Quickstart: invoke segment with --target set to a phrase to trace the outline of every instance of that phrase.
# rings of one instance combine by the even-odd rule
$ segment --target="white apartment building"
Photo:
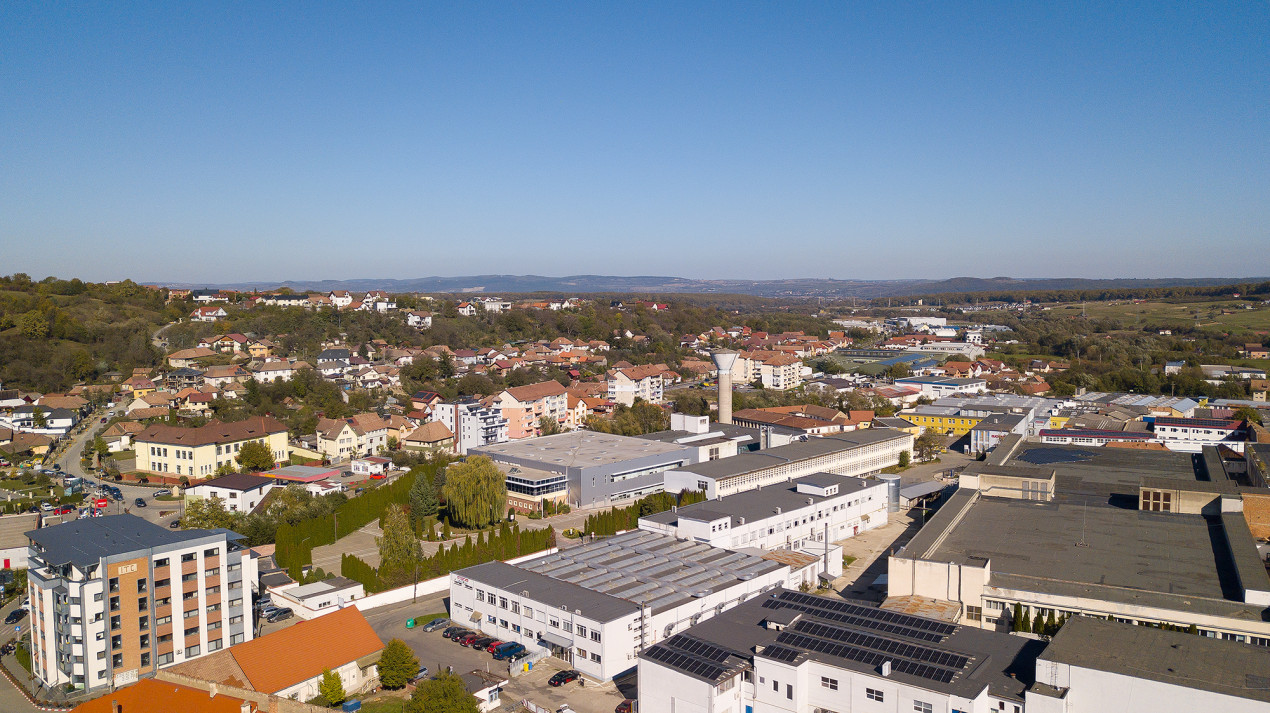
[[[432,407],[431,419],[445,425],[454,436],[454,451],[461,455],[466,455],[471,448],[508,442],[508,420],[503,417],[502,410],[473,399],[450,403],[437,403]]]
[[[708,500],[785,482],[818,473],[830,473],[857,477],[878,472],[883,468],[897,464],[900,452],[913,450],[914,435],[899,430],[882,428],[870,428],[861,430],[823,436],[809,436],[804,440],[724,459],[683,466],[665,472],[665,491],[670,492],[689,490],[705,491]]]
[[[648,532],[634,531],[514,565],[496,560],[451,574],[451,618],[498,638],[549,651],[591,679],[606,681],[635,667],[641,650],[753,597],[789,582],[789,566],[748,554],[727,551]]]
[[[389,422],[375,413],[356,414],[348,419],[320,419],[317,428],[317,451],[334,460],[339,460],[372,455],[387,449]]]
[[[160,668],[190,660],[253,638],[251,590],[257,578],[256,562],[235,533],[207,530],[173,531],[128,514],[77,520],[29,532],[28,594],[31,600],[32,672],[44,685],[94,689],[125,685]]]
[[[1155,439],[1163,443],[1172,450],[1191,452],[1199,452],[1203,446],[1226,445],[1242,451],[1242,422],[1237,420],[1192,418],[1157,417],[1154,421],[1153,430]]]
[[[662,375],[666,368],[663,364],[611,369],[607,372],[608,400],[631,407],[637,397],[651,403],[662,403],[664,396],[664,380]]]

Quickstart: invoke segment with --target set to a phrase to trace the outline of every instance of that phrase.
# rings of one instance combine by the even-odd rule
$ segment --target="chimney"
[[[122,713],[122,707],[117,700],[112,700],[111,705],[111,709],[112,713]]]
[[[732,384],[731,371],[738,356],[738,352],[728,349],[722,349],[712,352],[711,357],[717,370],[718,386],[718,421],[722,424],[732,424]]]
[[[218,685],[215,683],[211,683],[209,686],[209,698],[215,698],[218,693]]]
[[[890,673],[891,673],[892,663],[891,661],[887,661],[882,664],[881,673],[882,677],[889,677]]]

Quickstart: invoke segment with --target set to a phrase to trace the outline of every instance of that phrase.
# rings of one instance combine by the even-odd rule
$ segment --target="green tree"
[[[1044,634],[1048,636],[1052,636],[1058,631],[1059,625],[1056,618],[1054,610],[1051,609],[1047,615],[1044,627]]]
[[[44,409],[39,406],[35,406],[32,412],[33,424],[34,428],[39,429],[47,428],[48,424]]]
[[[394,504],[388,507],[382,519],[383,536],[376,539],[382,561],[379,567],[380,579],[389,587],[401,586],[412,581],[422,556],[421,548],[403,506]]]
[[[340,676],[329,669],[323,669],[322,677],[319,683],[319,693],[325,699],[327,706],[333,706],[338,705],[344,701],[346,697]]]
[[[1262,425],[1262,417],[1257,409],[1245,405],[1236,409],[1234,413],[1234,418],[1240,420]]]
[[[1017,632],[1024,631],[1025,623],[1025,619],[1022,605],[1017,602],[1014,605],[1012,631]]]
[[[50,326],[49,321],[46,315],[36,310],[32,310],[18,318],[17,325],[21,334],[26,338],[32,340],[36,340],[43,339],[49,336],[50,330]]]
[[[416,523],[430,522],[432,518],[436,516],[439,508],[439,502],[435,488],[432,483],[428,472],[420,469],[415,475],[415,479],[409,493],[412,520]]]
[[[1038,608],[1031,623],[1031,632],[1034,634],[1041,635],[1044,631],[1044,621],[1040,611]]]
[[[448,673],[440,673],[434,678],[421,682],[404,707],[404,713],[480,713],[476,698],[468,693],[461,677]]]
[[[395,638],[386,643],[378,663],[378,669],[381,684],[386,688],[397,689],[404,687],[409,680],[418,670],[419,662],[408,645]]]
[[[557,419],[549,416],[544,416],[539,418],[538,426],[540,435],[545,436],[558,434],[563,432]]]
[[[254,471],[268,470],[274,467],[274,457],[268,446],[258,441],[252,441],[243,446],[235,459],[245,470]]]
[[[904,450],[899,454],[898,459],[898,466],[901,468],[907,468],[910,464],[911,460],[911,456],[909,450]]]
[[[487,456],[472,456],[462,463],[453,464],[447,468],[446,481],[442,491],[450,518],[462,525],[472,528],[481,528],[501,518],[506,509],[506,487],[504,475]]]
[[[237,520],[236,514],[228,511],[224,502],[218,497],[213,496],[208,498],[193,498],[186,501],[182,523],[188,529],[232,528]]]
[[[93,448],[96,451],[98,455],[104,458],[110,453],[109,448],[106,442],[102,437],[99,436],[94,439]]]

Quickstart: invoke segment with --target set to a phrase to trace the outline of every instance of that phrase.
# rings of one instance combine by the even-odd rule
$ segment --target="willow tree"
[[[480,528],[499,520],[506,511],[507,492],[504,475],[489,458],[482,456],[472,456],[464,462],[448,466],[442,493],[450,520],[468,528]]]

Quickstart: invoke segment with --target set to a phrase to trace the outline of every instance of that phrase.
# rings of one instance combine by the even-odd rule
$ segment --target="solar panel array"
[[[810,651],[814,651],[872,666],[880,666],[889,660],[893,671],[916,676],[944,683],[951,681],[958,671],[949,668],[898,658],[894,655],[847,644],[837,643],[787,631],[781,633],[777,638],[777,643]]]
[[[799,650],[777,645],[767,645],[761,653],[762,656],[788,663],[792,662],[798,658],[803,652]]]
[[[679,635],[671,638],[661,643],[666,645],[697,656],[719,663],[725,662],[729,656],[731,652],[695,638]]]
[[[862,632],[850,630],[811,621],[799,621],[792,627],[795,631],[812,636],[857,646],[921,662],[930,663],[961,670],[969,660],[968,656],[954,652],[945,651],[885,638]]]
[[[849,625],[927,642],[938,643],[956,630],[955,626],[929,619],[817,597],[796,592],[782,592],[778,599],[768,599],[763,604],[764,608],[788,608],[812,614],[816,617]]]
[[[718,680],[728,668],[719,664],[692,656],[664,645],[660,644],[649,648],[644,654],[649,658],[690,674],[696,675],[711,681]]]

